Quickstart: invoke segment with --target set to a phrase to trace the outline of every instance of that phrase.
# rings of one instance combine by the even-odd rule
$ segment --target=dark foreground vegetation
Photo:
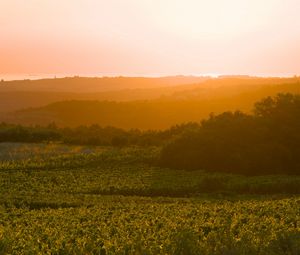
[[[261,174],[300,174],[300,96],[291,94],[279,94],[275,97],[269,97],[257,102],[251,115],[240,112],[227,112],[217,115],[211,114],[210,118],[199,123],[189,123],[175,126],[169,129],[161,131],[153,131],[127,130],[111,127],[101,127],[96,125],[73,128],[59,128],[54,124],[44,127],[36,126],[27,127],[16,125],[0,124],[0,142],[58,142],[67,144],[88,145],[130,146],[134,145],[143,146],[163,146],[162,151],[158,161],[159,165],[166,167],[191,170],[200,169],[250,175]]]

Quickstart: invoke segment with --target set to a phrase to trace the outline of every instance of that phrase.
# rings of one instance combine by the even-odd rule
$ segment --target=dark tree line
[[[268,97],[256,103],[252,114],[246,114],[238,111],[234,112],[227,112],[217,115],[211,114],[209,118],[199,123],[190,123],[174,126],[166,130],[156,131],[125,130],[113,127],[102,127],[98,125],[82,126],[75,128],[58,128],[54,123],[45,127],[12,125],[4,123],[0,124],[0,142],[57,142],[69,144],[90,145],[127,146],[133,145],[144,146],[162,146],[161,154],[158,161],[161,166],[188,170],[199,169],[252,175],[253,174],[272,174],[277,173],[300,174],[300,95],[284,94],[279,94],[275,97]]]
[[[15,125],[3,123],[1,123],[0,126],[0,142],[21,142],[36,143],[40,142],[59,141],[61,140],[61,134],[58,130],[55,125],[50,125],[46,127],[41,127],[37,126],[33,127],[26,127],[19,125]]]
[[[240,112],[226,112],[216,116],[212,114],[209,119],[202,121],[201,125],[193,130],[185,131],[177,138],[172,140],[163,148],[160,159],[160,164],[171,168],[194,169],[202,169],[212,171],[217,171],[244,174],[272,174],[277,173],[300,174],[300,95],[284,94],[278,94],[275,98],[268,97],[255,104],[254,110],[252,115],[247,114]]]
[[[162,131],[148,130],[150,131],[141,131],[137,129],[128,130],[112,127],[102,127],[98,125],[85,126],[81,126],[74,128],[58,128],[55,124],[51,124],[45,127],[43,126],[25,126],[2,123],[0,123],[0,142],[25,142],[32,143],[55,142],[68,144],[85,145],[121,146],[128,146],[132,145],[143,146],[160,146],[173,137],[177,136],[186,130],[200,125],[195,123],[190,123],[174,126],[169,129]]]

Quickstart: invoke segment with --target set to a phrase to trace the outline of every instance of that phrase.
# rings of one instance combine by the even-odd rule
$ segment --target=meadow
[[[300,254],[300,177],[288,175],[248,176],[220,173],[209,173],[202,170],[187,171],[182,169],[171,169],[159,167],[153,163],[160,152],[161,147],[129,147],[73,146],[54,143],[44,144],[0,143],[0,254]]]

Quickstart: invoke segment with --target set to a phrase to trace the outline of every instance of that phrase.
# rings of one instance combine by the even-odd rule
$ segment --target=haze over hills
[[[0,113],[13,111],[26,108],[35,107],[39,107],[59,101],[70,100],[106,100],[119,101],[142,100],[158,98],[162,95],[169,95],[177,91],[192,88],[201,83],[209,79],[209,77],[179,76],[168,77],[153,78],[135,77],[114,77],[92,78],[83,77],[61,78],[52,79],[30,80],[4,81],[0,82]]]
[[[186,84],[199,83],[209,79],[209,77],[183,76],[155,77],[152,78],[148,77],[101,77],[103,78],[79,77],[75,76],[75,77],[58,78],[50,79],[30,80],[2,81],[0,84],[0,92],[17,91],[27,91],[61,92],[84,93],[91,93],[129,89],[145,89],[163,87],[168,87]]]
[[[26,108],[26,102],[21,99],[26,95],[30,102],[35,102],[36,107],[17,111],[0,116],[1,121],[31,125],[37,124],[44,125],[54,122],[60,126],[73,126],[98,124],[102,126],[113,126],[128,129],[135,128],[144,129],[163,129],[179,123],[194,121],[198,121],[209,116],[210,112],[219,113],[230,110],[240,110],[248,112],[252,109],[253,103],[262,98],[282,92],[300,93],[300,78],[251,78],[247,77],[225,78],[211,79],[195,84],[140,89],[134,89],[107,91],[96,93],[79,93],[36,91],[32,92],[0,92],[4,99],[18,95],[18,109]],[[14,108],[12,102],[10,108]],[[0,103],[5,104],[5,100]],[[82,78],[73,78],[79,80]]]
[[[117,91],[109,91],[94,93],[80,93],[62,92],[28,91],[24,92],[20,91],[6,92],[0,92],[0,113],[7,112],[12,112],[14,111],[28,108],[45,106],[52,103],[60,101],[73,100],[96,100],[101,101],[105,100],[123,102],[121,101],[143,100],[147,100],[156,99],[162,96],[167,96],[171,95],[177,91],[181,91],[190,88],[194,87],[194,85],[187,85],[183,88],[182,86],[167,87],[143,89],[128,89]]]
[[[39,107],[59,101],[76,100],[97,100],[101,101],[105,100],[121,102],[125,101],[146,100],[150,100],[162,98],[169,99],[207,99],[234,95],[246,91],[256,89],[264,85],[272,85],[284,83],[291,83],[295,82],[296,78],[273,78],[231,77],[220,78],[173,76],[175,77],[151,78],[138,78],[126,77],[104,78],[81,78],[77,77],[73,78],[52,79],[36,80],[32,81],[28,80],[20,81],[0,82],[0,113],[6,112],[10,112],[22,109]]]

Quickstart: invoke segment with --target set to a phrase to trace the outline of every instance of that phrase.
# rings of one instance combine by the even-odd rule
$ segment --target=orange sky
[[[300,74],[300,0],[294,0],[25,0],[0,0],[0,74],[35,74],[106,75],[116,74],[125,75],[162,75],[185,74],[240,74],[263,75],[289,75]]]

